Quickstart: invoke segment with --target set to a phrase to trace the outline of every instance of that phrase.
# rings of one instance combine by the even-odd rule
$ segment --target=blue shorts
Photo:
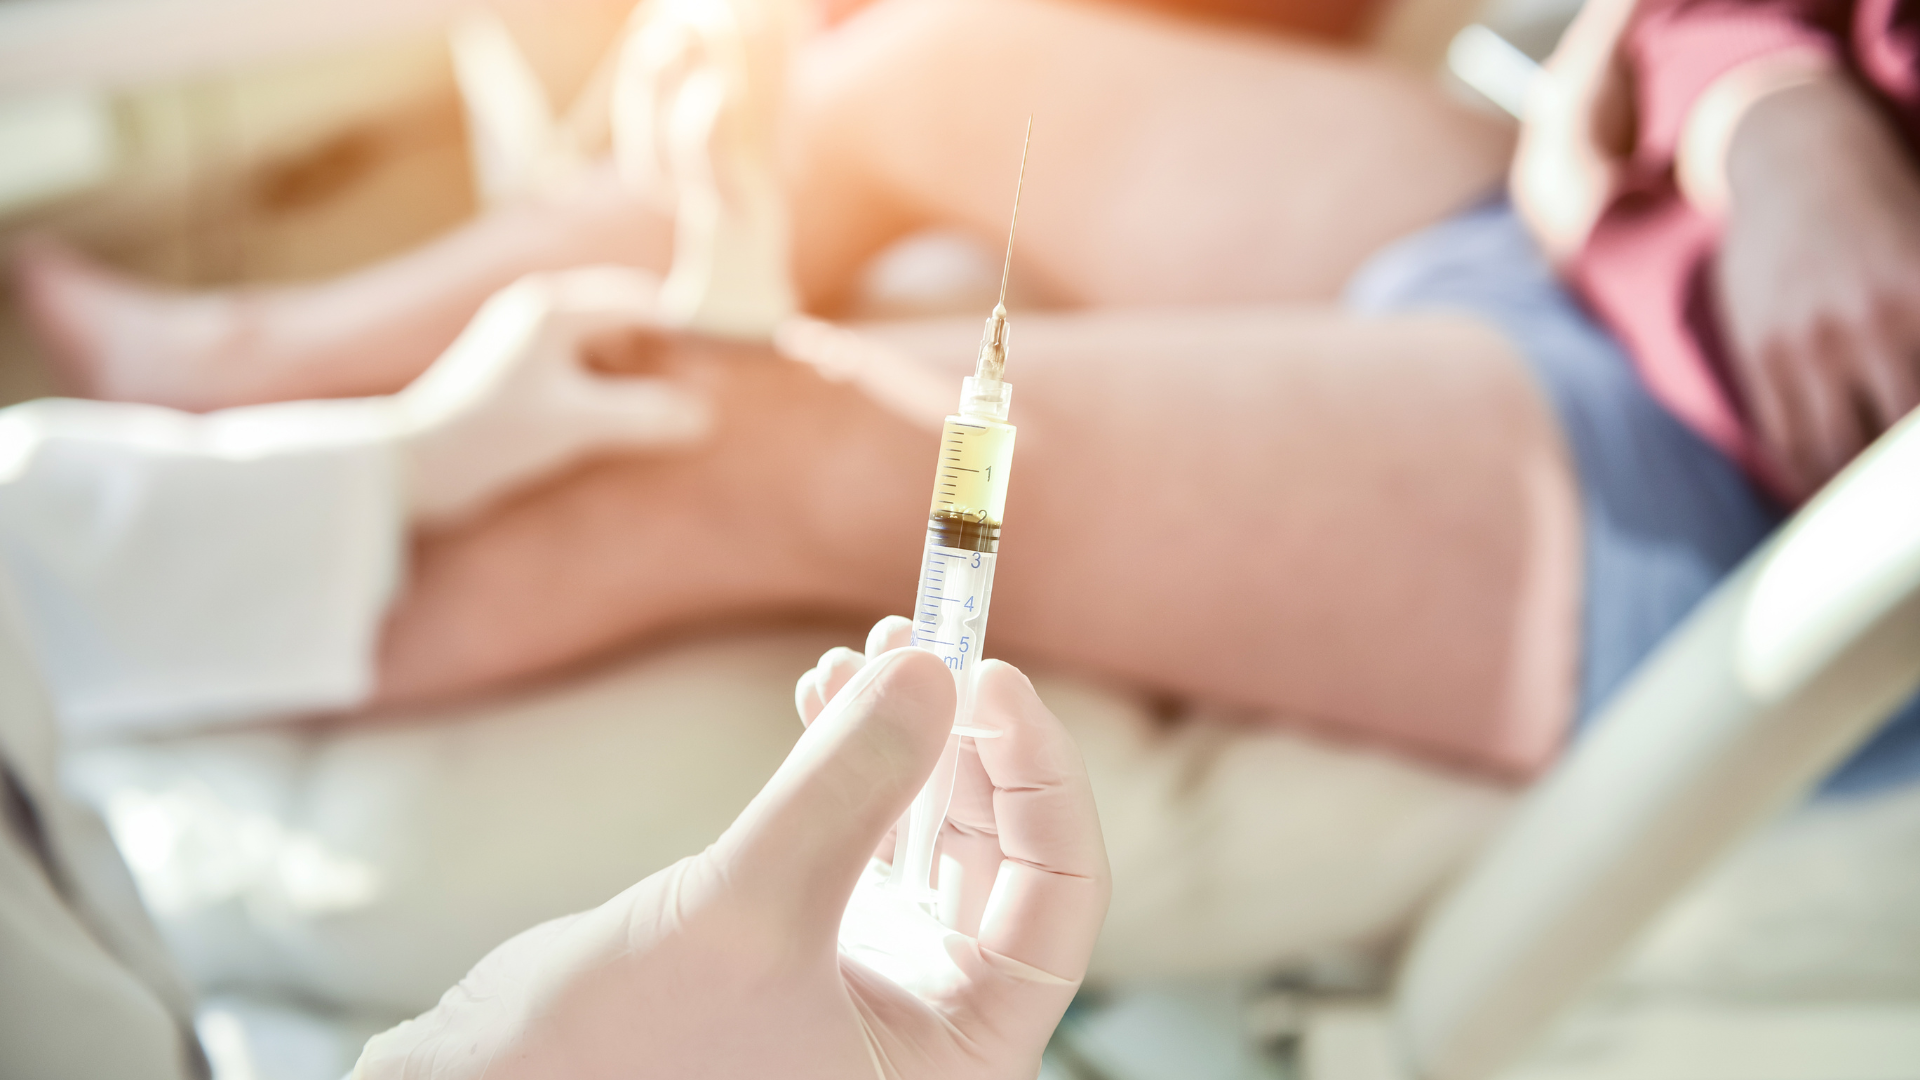
[[[1680,423],[1648,394],[1621,347],[1564,289],[1505,198],[1475,208],[1391,245],[1372,258],[1347,285],[1346,305],[1358,313],[1388,313],[1438,309],[1471,312],[1498,327],[1516,346],[1557,415],[1582,487],[1585,594],[1576,734],[1674,626],[1782,522],[1784,515],[1723,455]],[[1826,781],[1825,794],[1854,794],[1920,779],[1920,701],[1917,697]]]

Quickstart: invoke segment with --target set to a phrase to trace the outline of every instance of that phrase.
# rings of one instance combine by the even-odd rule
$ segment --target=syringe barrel
[[[990,414],[964,413],[948,416],[944,422],[930,512],[936,520],[942,516],[961,517],[994,526],[996,532],[1003,517],[1016,431],[1015,427]],[[1003,411],[1011,390],[1010,384],[1000,383],[997,399]],[[977,381],[969,377],[966,382],[970,391]]]
[[[963,413],[947,417],[944,426],[914,619],[913,643],[940,656],[954,674],[957,689],[955,729],[980,729],[973,712],[974,674],[982,655],[1016,428],[995,417]],[[930,903],[934,852],[951,798],[960,734],[957,730],[928,783],[913,804],[898,839],[892,881],[914,898]]]
[[[984,636],[1016,432],[1014,426],[990,417],[961,413],[946,417],[938,460],[915,621],[915,643],[942,655],[957,679],[963,707],[955,723],[970,724],[970,682]]]

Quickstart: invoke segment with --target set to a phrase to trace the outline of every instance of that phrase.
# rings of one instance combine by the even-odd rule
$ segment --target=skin
[[[1886,121],[1851,78],[1838,74],[1766,96],[1746,111],[1726,155],[1730,209],[1715,267],[1717,290],[1734,361],[1733,370],[1767,451],[1798,496],[1810,495],[1920,402],[1920,182],[1920,169]]]
[[[1011,178],[1027,116],[1033,116],[1034,137],[1017,255],[1064,305],[1100,307],[1331,301],[1356,267],[1380,246],[1477,198],[1496,181],[1513,144],[1510,127],[1454,104],[1428,82],[1355,56],[1115,8],[1019,0],[931,0],[875,5],[803,56],[800,149],[794,200],[802,288],[813,307],[831,311],[869,257],[902,231],[933,224],[971,232],[996,251],[1005,239]]]
[[[1045,0],[915,0],[875,4],[806,44],[795,64],[788,152],[796,282],[808,310],[829,315],[846,302],[869,258],[892,242],[926,225],[973,232],[994,248],[1004,241],[1012,167],[1029,113],[1037,131],[1020,246],[1021,262],[1060,304],[1078,306],[1326,301],[1379,244],[1434,221],[1495,184],[1513,139],[1507,125],[1457,106],[1427,82],[1355,57],[1128,10]],[[613,261],[664,272],[672,236],[662,209],[602,168],[545,199],[491,214],[398,258],[320,284],[191,294],[156,291],[44,246],[21,263],[26,304],[77,388],[90,395],[203,409],[281,399],[390,393],[421,373],[486,298],[526,272]]]
[[[799,68],[792,184],[798,283],[816,310],[839,303],[859,266],[890,239],[927,223],[1002,236],[1019,133],[1030,110],[1037,130],[1018,247],[1022,262],[1077,314],[1015,316],[1010,372],[1022,434],[995,601],[993,650],[1159,692],[1308,721],[1337,736],[1388,742],[1450,763],[1504,775],[1526,775],[1552,757],[1571,710],[1579,594],[1575,487],[1551,416],[1509,346],[1491,329],[1463,318],[1350,319],[1328,303],[1356,266],[1383,242],[1442,217],[1498,182],[1512,134],[1420,82],[1353,59],[1116,9],[1028,0],[923,0],[875,5],[808,47]],[[695,622],[827,610],[870,618],[905,608],[918,566],[938,422],[973,354],[977,321],[869,328],[892,357],[861,383],[835,381],[755,347],[658,338],[626,352],[712,402],[715,437],[687,451],[605,461],[460,525],[423,535],[384,640],[379,700],[412,702],[487,691]],[[870,384],[918,378],[942,387],[928,400]],[[492,265],[475,254],[461,294],[474,300]],[[307,386],[298,360],[278,365],[282,395]],[[362,287],[351,278],[323,287],[345,295]]]
[[[1012,367],[1020,443],[994,600],[993,650],[1157,691],[1310,718],[1337,733],[1391,741],[1457,763],[1514,775],[1550,758],[1570,706],[1578,592],[1575,488],[1551,417],[1502,338],[1474,321],[1437,317],[1361,321],[1321,310],[1252,310],[1029,317],[1016,321]],[[913,594],[942,401],[915,415],[886,410],[869,394],[754,350],[667,344],[666,373],[712,396],[721,430],[687,454],[609,461],[461,529],[422,540],[411,585],[388,623],[381,695],[393,701],[436,697],[524,677],[695,618],[821,608],[859,614],[901,611]],[[956,386],[977,332],[970,321],[893,329],[886,336],[903,359]]]
[[[160,289],[89,262],[45,238],[25,244],[14,260],[20,298],[69,392],[91,397],[162,404],[195,411],[300,398],[362,396],[393,392],[421,373],[457,336],[487,297],[529,273],[606,263],[663,266],[670,241],[665,221],[620,186],[610,169],[600,169],[544,200],[496,212],[420,248],[337,279],[310,285],[253,287],[189,293]]]

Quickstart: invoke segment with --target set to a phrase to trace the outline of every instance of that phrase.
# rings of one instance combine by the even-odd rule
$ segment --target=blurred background
[[[182,287],[284,282],[324,278],[408,250],[472,217],[485,202],[449,44],[449,28],[471,8],[454,0],[404,0],[327,6],[211,0],[5,0],[0,5],[0,245],[45,229],[138,276]],[[1578,4],[1571,0],[1395,0],[1378,13],[1320,0],[1133,0],[1200,18],[1375,54],[1448,83],[1466,98],[1487,102],[1448,69],[1447,52],[1458,31],[1476,18],[1535,58],[1544,57]],[[612,47],[633,5],[605,0],[503,1],[483,9],[499,17],[555,111],[576,100]],[[0,318],[0,400],[11,403],[51,392],[55,387],[10,294]],[[1463,60],[1487,86],[1513,82],[1498,57],[1470,49]]]
[[[791,745],[791,680],[839,635],[804,629],[676,645],[484,704],[411,711],[377,727],[245,730],[95,744],[75,755],[71,783],[104,810],[169,941],[208,1002],[200,1027],[220,1080],[317,1080],[342,1074],[365,1036],[425,1007],[490,944],[522,926],[614,892],[727,822]],[[450,40],[477,9],[505,28],[543,98],[560,112],[591,84],[633,7],[618,0],[501,0],[481,10],[455,0],[0,0],[0,246],[50,232],[114,267],[166,286],[252,285],[321,279],[410,249],[512,196],[471,134],[477,83],[461,77]],[[1152,941],[1156,914],[1173,906],[1218,912],[1218,940],[1106,958],[1048,1055],[1048,1080],[1389,1080],[1397,1075],[1384,1012],[1413,919],[1512,812],[1517,793],[1367,752],[1328,752],[1310,739],[1168,723],[1162,705],[1060,677],[1040,686],[1088,751],[1104,810],[1119,818],[1114,921],[1130,941]],[[1517,1080],[1876,1080],[1920,1077],[1920,801],[1911,792],[1868,806],[1841,804],[1794,813],[1726,856],[1510,1075]],[[1337,0],[1163,0],[1179,14],[1378,56],[1492,113],[1516,108],[1531,74],[1579,7],[1576,0],[1393,0],[1365,19]],[[998,265],[937,244],[883,256],[856,310],[877,314],[956,310],[971,315]],[[1296,897],[1297,936],[1260,946],[1285,964],[1237,964],[1233,936],[1266,908],[1263,853],[1291,843],[1304,878],[1353,854],[1359,835],[1378,848],[1359,889]],[[56,393],[61,387],[10,292],[0,313],[0,405]],[[1165,882],[1154,870],[1174,851],[1197,851],[1246,875]]]
[[[0,231],[8,241],[30,230],[51,230],[129,272],[179,286],[277,282],[325,277],[403,251],[473,216],[478,204],[447,32],[464,5],[434,0],[349,5],[9,0],[0,11]],[[556,101],[571,101],[614,40],[632,5],[592,0],[507,5],[498,8],[545,91]],[[6,312],[0,379],[8,402],[47,393],[51,385],[11,302]]]

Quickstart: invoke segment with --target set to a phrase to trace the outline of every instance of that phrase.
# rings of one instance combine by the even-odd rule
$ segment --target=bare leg
[[[663,266],[669,238],[663,219],[621,187],[610,169],[601,169],[541,202],[494,213],[399,257],[324,283],[188,293],[157,289],[99,269],[59,249],[29,250],[19,265],[26,308],[75,389],[95,396],[203,409],[295,398],[369,395],[394,391],[417,375],[451,342],[486,297],[527,272],[602,262]]]
[[[1347,735],[1388,740],[1457,762],[1515,773],[1539,766],[1557,744],[1571,704],[1578,595],[1577,506],[1555,423],[1503,339],[1480,323],[1445,317],[1360,321],[1329,312],[1269,309],[1199,314],[1110,313],[1021,319],[1015,360],[1021,445],[995,602],[994,650],[1117,678],[1130,685],[1237,706],[1283,710]],[[902,419],[798,366],[751,353],[683,355],[680,376],[703,381],[720,402],[724,428],[708,446],[681,458],[609,462],[506,509],[484,523],[421,543],[413,582],[387,629],[382,695],[391,701],[441,696],[533,674],[693,618],[831,606],[867,617],[910,607],[935,450],[937,416]],[[970,321],[892,330],[896,343],[938,364],[969,358],[976,329]]]
[[[996,249],[1005,234],[1025,118],[1035,123],[1017,253],[1070,304],[1098,306],[1289,302],[1332,299],[1358,264],[1387,241],[1431,223],[1498,185],[1511,152],[1512,126],[1456,105],[1431,83],[1358,57],[1125,9],[1050,0],[918,0],[876,4],[805,54],[801,157],[794,185],[802,286],[814,310],[832,310],[867,257],[907,228],[934,225],[970,229]]]
[[[808,45],[797,75],[792,186],[797,281],[812,310],[830,311],[846,300],[867,258],[911,229],[934,224],[971,229],[997,242],[1005,226],[1020,129],[1031,111],[1038,130],[1019,253],[1070,303],[1092,305],[1323,301],[1380,242],[1431,222],[1497,182],[1509,151],[1508,129],[1449,103],[1437,88],[1361,60],[1121,9],[1044,0],[915,0],[878,4]],[[40,324],[70,360],[80,384],[101,394],[197,407],[395,389],[425,367],[488,293],[528,269],[609,260],[663,267],[666,224],[605,177],[568,198],[483,219],[418,252],[322,286],[179,298],[30,264],[28,290]]]

